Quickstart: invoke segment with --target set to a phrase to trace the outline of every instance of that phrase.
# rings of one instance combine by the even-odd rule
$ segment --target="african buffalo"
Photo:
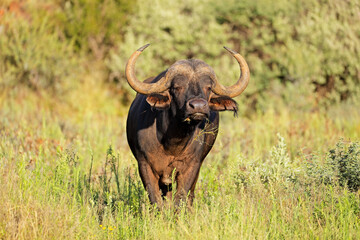
[[[172,195],[172,174],[176,183],[175,204],[179,204],[181,200],[188,200],[188,204],[192,204],[195,187],[203,160],[211,149],[216,139],[219,123],[219,111],[227,110],[237,112],[237,104],[232,98],[239,95],[244,91],[248,84],[250,76],[248,65],[242,56],[234,51],[225,47],[239,63],[241,75],[236,84],[229,87],[225,87],[219,83],[213,69],[203,61],[194,59],[178,61],[157,76],[141,82],[136,78],[134,66],[137,58],[149,44],[148,44],[135,51],[127,62],[126,71],[126,77],[130,86],[138,93],[130,108],[127,121],[127,139],[132,152],[137,160],[140,174],[143,184],[148,193],[150,201],[161,207],[165,196],[168,200]]]

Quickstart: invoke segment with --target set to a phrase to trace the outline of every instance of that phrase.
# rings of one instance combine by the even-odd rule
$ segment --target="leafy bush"
[[[67,38],[74,41],[77,50],[86,52],[90,51],[99,59],[103,58],[109,45],[111,46],[118,42],[122,39],[124,26],[127,25],[127,17],[136,1],[122,0],[74,0],[70,1],[66,0],[57,0],[57,3],[60,7],[61,11],[58,12],[57,17],[59,21],[59,25]]]
[[[159,74],[162,71],[178,60],[188,58],[196,58],[204,60],[209,64],[213,66],[221,81],[223,81],[222,77],[228,81],[234,82],[239,73],[238,66],[228,53],[224,59],[220,56],[227,54],[221,46],[226,45],[228,38],[225,32],[225,26],[218,25],[211,12],[211,7],[208,0],[191,0],[171,2],[171,1],[160,0],[148,5],[146,1],[138,1],[134,14],[131,18],[127,27],[123,42],[118,44],[118,49],[111,51],[109,60],[107,62],[108,68],[112,71],[114,78],[122,80],[123,87],[130,89],[124,84],[125,80],[124,75],[124,67],[130,55],[138,48],[148,43],[152,44],[142,55],[139,59],[136,66],[139,78],[142,79]],[[230,66],[232,71],[223,71]]]
[[[312,163],[307,166],[307,173],[310,178],[314,181],[319,183],[323,183],[342,187],[346,187],[352,191],[358,191],[360,188],[360,145],[356,142],[352,142],[345,144],[343,140],[337,143],[335,148],[330,150],[323,165],[320,163],[318,159],[314,158]]]
[[[214,13],[220,24],[230,26],[230,35],[236,50],[247,53],[252,73],[252,79],[256,86],[256,93],[262,94],[271,91],[283,97],[286,102],[301,104],[309,98],[313,100],[312,91],[316,92],[319,99],[324,98],[329,104],[350,98],[358,98],[360,90],[360,68],[358,63],[360,59],[360,25],[355,23],[359,21],[360,6],[355,0],[345,1],[329,0],[331,1],[307,0],[280,1],[272,2],[267,0],[253,1],[243,1],[229,0],[216,3]],[[288,87],[286,91],[281,93],[277,81]],[[292,99],[297,99],[295,103]]]
[[[350,143],[347,147],[342,140],[337,144],[335,149],[330,150],[328,156],[327,160],[339,182],[340,186],[347,187],[353,191],[357,191],[360,187],[360,147],[358,143]]]
[[[73,47],[71,42],[63,42],[55,26],[49,23],[49,15],[41,16],[33,15],[31,21],[25,18],[15,16],[17,15],[6,14],[1,20],[0,43],[0,84],[1,88],[20,85],[29,87],[33,89],[43,89],[54,90],[62,92],[68,88],[72,83],[76,76],[79,60],[73,57]]]
[[[61,93],[68,88],[76,77],[77,69],[95,69],[102,75],[94,77],[99,82],[109,79],[118,84],[117,90],[125,96],[134,93],[126,83],[124,75],[124,67],[128,58],[134,50],[147,43],[153,44],[144,52],[137,64],[138,74],[141,79],[158,74],[177,60],[187,58],[200,58],[213,67],[220,81],[226,85],[233,84],[239,75],[239,68],[235,61],[221,46],[227,46],[241,53],[248,61],[251,71],[251,83],[242,98],[247,97],[250,108],[266,109],[271,105],[287,104],[292,107],[313,108],[321,104],[327,106],[341,101],[350,100],[358,104],[360,93],[360,27],[358,23],[360,7],[356,0],[341,1],[299,0],[272,2],[268,0],[250,1],[224,0],[189,0],[174,2],[160,0],[149,3],[143,0],[134,1],[126,0],[43,0],[39,1],[5,1],[0,10],[0,84],[7,86],[26,85],[35,88],[55,89]]]
[[[287,188],[300,181],[299,176],[303,173],[298,166],[294,165],[288,154],[288,152],[285,140],[280,134],[277,134],[278,140],[277,144],[268,153],[269,156],[262,162],[258,159],[251,161],[241,158],[237,160],[234,159],[230,160],[229,173],[226,175],[230,176],[230,182],[238,188],[242,186],[249,186],[258,184],[265,185],[275,185]]]
[[[221,47],[226,45],[240,52],[248,61],[251,71],[251,82],[245,94],[257,107],[264,108],[277,101],[295,106],[312,108],[319,103],[330,104],[347,100],[357,100],[360,92],[360,70],[358,62],[360,61],[360,42],[358,18],[360,7],[355,0],[345,1],[332,0],[328,2],[313,0],[308,1],[300,0],[271,2],[267,0],[253,1],[249,0],[243,1],[229,0],[223,1],[207,0],[185,1],[174,3],[167,1],[157,1],[149,6],[143,1],[139,0],[136,10],[129,20],[123,42],[119,44],[118,49],[111,51],[107,64],[115,79],[125,80],[123,73],[127,58],[139,47],[147,43],[153,43],[143,54],[137,65],[139,75],[142,79],[157,74],[177,60],[185,58],[198,58],[205,61],[214,68],[220,80],[225,84],[231,84],[239,75],[239,68]],[[124,89],[131,89],[124,85]]]
[[[7,87],[26,86],[36,90],[40,89],[53,90],[59,94],[63,93],[73,87],[79,72],[86,69],[86,65],[91,65],[94,69],[93,59],[100,60],[104,58],[109,48],[122,39],[123,29],[127,21],[127,15],[135,1],[119,0],[112,0],[108,1],[96,0],[87,1],[83,0],[66,1],[62,0],[54,0],[52,1],[29,1],[25,2],[11,1],[0,8],[0,84]],[[102,63],[97,63],[96,67],[101,69]]]
[[[258,159],[252,160],[242,158],[238,159],[229,159],[227,177],[224,181],[237,188],[242,187],[247,187],[261,183],[260,184],[281,186],[285,188],[299,189],[296,187],[318,186],[323,184],[329,186],[345,188],[356,193],[360,188],[360,145],[356,142],[345,143],[344,141],[337,142],[335,149],[330,149],[325,159],[321,159],[318,155],[313,155],[308,159],[306,163],[294,164],[287,153],[287,149],[284,138],[278,134],[278,141],[277,145],[273,147],[269,153],[269,157],[262,162]],[[301,189],[306,190],[306,188]]]
[[[277,145],[272,148],[270,152],[270,156],[268,160],[264,162],[262,167],[260,168],[261,178],[264,182],[292,182],[296,180],[296,176],[297,168],[293,165],[291,160],[288,154],[286,145],[285,140],[280,134],[277,134],[278,140]]]

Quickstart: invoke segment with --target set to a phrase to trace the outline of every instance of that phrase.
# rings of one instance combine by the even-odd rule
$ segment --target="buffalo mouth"
[[[196,112],[198,113],[194,113],[187,115],[187,116],[184,121],[187,122],[192,122],[190,121],[198,122],[203,120],[207,118],[208,118],[208,114],[204,113]]]

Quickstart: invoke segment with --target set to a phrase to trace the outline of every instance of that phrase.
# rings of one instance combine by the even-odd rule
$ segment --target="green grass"
[[[312,180],[314,176],[308,177],[305,165],[312,160],[311,155],[318,155],[318,166],[325,162],[326,154],[341,138],[354,141],[359,139],[359,116],[353,114],[351,120],[334,111],[300,113],[283,108],[263,113],[254,113],[247,117],[233,118],[232,113],[222,113],[219,136],[215,145],[202,167],[197,187],[193,209],[181,208],[176,215],[171,207],[160,213],[149,203],[137,172],[136,162],[127,145],[125,133],[126,108],[121,107],[115,98],[101,87],[95,88],[89,86],[86,94],[76,93],[77,101],[73,103],[71,95],[65,102],[22,89],[3,92],[0,99],[0,214],[0,239],[123,239],[272,239],[356,239],[360,237],[360,199],[358,194],[338,185]]]

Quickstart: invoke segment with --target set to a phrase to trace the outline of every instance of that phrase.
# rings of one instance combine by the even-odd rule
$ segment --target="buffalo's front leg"
[[[179,173],[177,177],[177,191],[175,197],[175,205],[179,205],[180,201],[185,201],[188,196],[188,205],[192,205],[192,203],[194,196],[194,191],[195,187],[198,177],[200,169],[201,163],[195,163],[187,169],[185,173]]]
[[[150,166],[146,161],[139,161],[138,163],[140,176],[142,180],[144,187],[148,193],[149,198],[151,203],[153,204],[157,203],[158,207],[161,207],[163,203],[159,186],[158,182],[159,178],[155,175]]]
[[[188,199],[188,205],[190,205],[191,206],[193,202],[194,196],[195,198],[195,192],[194,194],[196,184],[197,182],[200,170],[199,170],[196,176],[195,180],[192,185],[190,191]]]

